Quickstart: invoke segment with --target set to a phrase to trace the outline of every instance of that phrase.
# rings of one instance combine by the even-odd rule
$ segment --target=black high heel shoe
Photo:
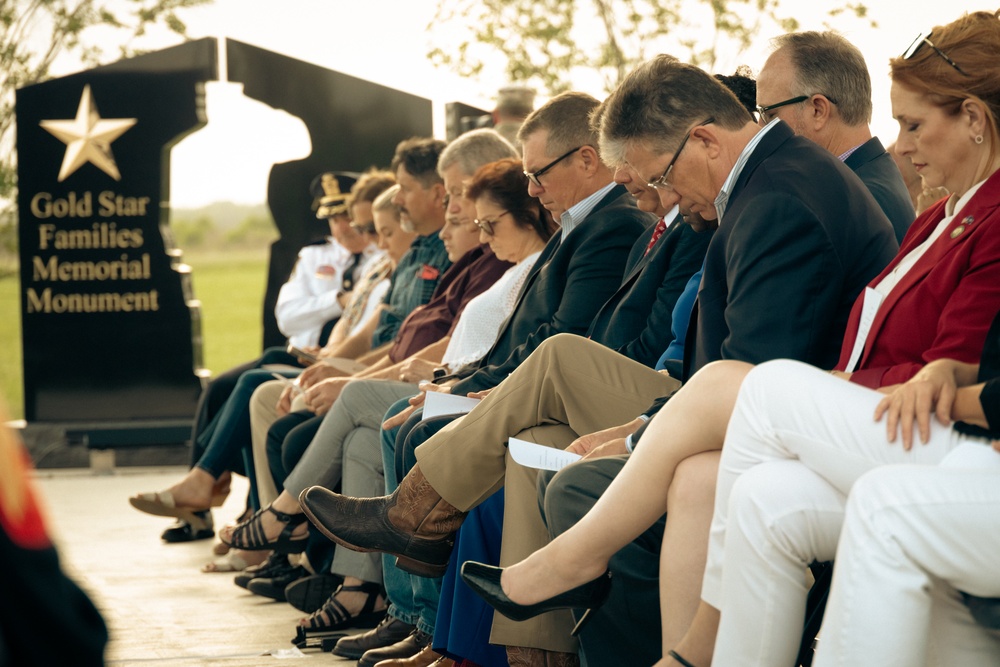
[[[543,613],[559,609],[586,608],[586,612],[580,619],[570,634],[575,637],[590,619],[592,612],[600,607],[607,599],[611,586],[611,572],[607,571],[597,579],[537,603],[529,605],[521,605],[511,600],[503,591],[501,585],[502,568],[492,566],[468,560],[461,566],[461,576],[468,586],[497,611],[514,621],[523,621]]]

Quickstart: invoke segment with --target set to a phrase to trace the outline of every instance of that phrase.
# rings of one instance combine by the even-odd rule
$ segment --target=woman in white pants
[[[993,413],[1000,409],[996,402],[1000,380],[985,384],[1000,356],[1000,317],[992,326],[984,354],[984,377],[979,377],[979,366],[944,360],[933,362],[889,397],[842,381],[807,365],[783,360],[759,365],[746,376],[740,390],[723,447],[699,619],[710,618],[714,609],[722,611],[712,665],[792,665],[797,654],[809,585],[805,573],[810,562],[834,559],[843,523],[847,496],[855,482],[868,471],[893,463],[938,465],[968,447],[987,449],[991,438],[1000,435],[969,424],[951,426],[951,420],[987,427],[988,401],[994,401]],[[680,655],[705,655],[697,646],[678,646]],[[867,626],[871,641],[881,640],[878,624]],[[1000,664],[1000,644],[989,660],[980,664]],[[886,424],[865,416],[889,414]],[[905,427],[902,438],[896,437],[899,424]],[[840,660],[837,648],[828,653]],[[978,664],[947,661],[941,664]],[[914,419],[919,427],[913,439]],[[834,664],[868,664],[864,661]],[[876,664],[923,664],[872,662]]]
[[[984,597],[1000,597],[1000,577],[996,577],[996,556],[1000,551],[1000,454],[985,447],[971,444],[971,453],[958,449],[940,466],[886,466],[865,474],[854,486],[849,497],[836,559],[835,574],[816,659],[817,667],[870,665],[1000,665],[1000,634],[973,622],[957,591]]]

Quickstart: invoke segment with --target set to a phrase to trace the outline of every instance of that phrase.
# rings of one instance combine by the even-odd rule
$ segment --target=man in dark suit
[[[549,241],[526,280],[514,311],[491,350],[468,376],[449,383],[452,393],[463,394],[495,387],[544,340],[558,333],[586,333],[600,305],[612,295],[620,282],[627,258],[637,237],[652,223],[652,218],[638,211],[624,187],[613,183],[611,170],[601,162],[586,118],[599,103],[588,95],[570,92],[558,96],[528,117],[519,133],[529,193],[538,199],[560,224],[561,230]]]
[[[905,183],[898,169],[878,138],[872,137],[869,127],[872,111],[870,76],[864,58],[858,49],[841,36],[832,32],[800,32],[782,35],[774,40],[775,49],[765,63],[758,77],[757,98],[761,124],[778,117],[788,123],[796,134],[810,139],[840,158],[865,184],[889,219],[900,242],[916,215]]]
[[[644,365],[654,367],[667,345],[672,324],[672,312],[677,300],[691,276],[700,269],[713,232],[698,232],[685,222],[677,208],[665,209],[660,205],[655,191],[649,190],[628,165],[624,163],[615,170],[615,180],[626,187],[636,199],[639,208],[658,215],[660,219],[641,235],[632,248],[620,286],[602,307],[588,329],[587,337]],[[644,200],[652,200],[656,205],[647,205]]]

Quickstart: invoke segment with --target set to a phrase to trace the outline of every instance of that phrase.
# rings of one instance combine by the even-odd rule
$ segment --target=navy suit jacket
[[[794,135],[788,126],[780,122],[762,138],[735,183],[724,216],[708,250],[704,275],[698,296],[698,317],[692,330],[696,344],[685,353],[686,376],[717,359],[738,359],[755,364],[778,357],[796,359],[824,368],[832,368],[837,360],[849,313],[858,294],[892,259],[898,248],[891,225],[872,195],[841,161],[811,141]]]
[[[902,243],[903,237],[915,218],[915,212],[907,189],[898,168],[877,137],[873,137],[852,153],[844,162],[864,183],[888,218],[894,229],[897,243]]]
[[[685,379],[707,364],[719,359],[736,359],[756,364],[775,358],[796,359],[823,368],[834,368],[853,302],[870,280],[894,257],[898,247],[891,225],[870,192],[840,160],[810,140],[798,137],[780,120],[761,140],[736,180],[720,225],[709,246],[696,309],[685,347]],[[646,414],[656,412],[666,400],[661,398]]]
[[[691,276],[702,266],[712,232],[697,233],[678,215],[647,254],[646,249],[656,226],[651,226],[635,243],[626,268],[625,277],[615,294],[604,304],[591,325],[588,335],[592,339],[642,364],[653,367],[671,341],[672,311],[677,300]]]
[[[651,222],[651,216],[640,211],[624,187],[618,184],[596,205],[589,215],[562,240],[559,231],[549,241],[527,277],[512,314],[504,324],[495,344],[471,374],[453,386],[452,392],[459,395],[495,387],[514,370],[547,338],[559,333],[585,334],[599,308],[618,288],[633,244]]]

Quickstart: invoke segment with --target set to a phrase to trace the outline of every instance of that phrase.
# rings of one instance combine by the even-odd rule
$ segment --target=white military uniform
[[[297,347],[316,346],[319,342],[319,336],[325,323],[340,316],[342,309],[336,296],[343,286],[343,275],[352,260],[352,253],[332,239],[323,245],[307,246],[300,251],[296,265],[290,277],[280,290],[275,309],[275,313],[279,330],[289,339],[289,343]],[[356,275],[360,276],[364,262],[379,251],[373,243],[363,250],[363,256]]]

